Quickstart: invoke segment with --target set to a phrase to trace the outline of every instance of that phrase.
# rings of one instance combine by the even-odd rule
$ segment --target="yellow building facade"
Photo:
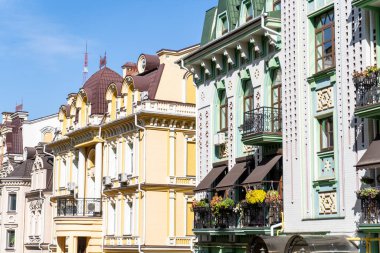
[[[59,109],[59,119],[61,123],[60,135],[50,146],[54,152],[54,194],[52,200],[54,208],[54,235],[56,252],[188,252],[192,251],[193,235],[193,214],[190,209],[193,198],[193,189],[196,183],[195,134],[195,89],[191,75],[185,70],[180,69],[176,63],[181,58],[197,48],[195,46],[180,50],[159,50],[156,55],[141,54],[137,63],[126,63],[123,67],[123,77],[106,67],[95,73],[83,86],[78,93],[68,95],[67,104]]]

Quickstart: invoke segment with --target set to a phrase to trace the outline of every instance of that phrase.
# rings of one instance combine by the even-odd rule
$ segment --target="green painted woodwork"
[[[246,145],[263,146],[267,145],[271,145],[275,143],[282,143],[282,135],[273,133],[274,134],[268,133],[257,133],[259,134],[255,134],[244,136],[242,138],[242,142]]]
[[[218,8],[214,7],[206,11],[205,18],[201,40],[201,45],[207,44],[207,43],[215,38],[215,30],[213,25],[217,9]]]
[[[270,235],[270,227],[246,227],[242,228],[229,228],[221,229],[217,228],[197,229],[193,229],[193,232],[197,235],[207,234],[212,236],[231,235],[237,235],[241,236],[248,235]]]
[[[380,5],[380,0],[354,0],[352,3],[353,6],[360,8],[373,9],[377,9]]]
[[[247,80],[251,79],[250,78],[250,74],[249,69],[244,69],[240,71],[239,76],[240,74],[240,79],[244,81]]]
[[[357,117],[364,118],[376,119],[380,119],[380,103],[376,104],[365,106],[355,108],[355,114]]]
[[[359,224],[358,229],[360,231],[364,233],[380,233],[380,224]]]

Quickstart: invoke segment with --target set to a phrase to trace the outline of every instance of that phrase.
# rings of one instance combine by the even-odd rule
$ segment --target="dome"
[[[103,68],[95,73],[87,80],[83,86],[83,88],[87,96],[88,102],[91,103],[91,114],[103,114],[107,112],[107,103],[105,98],[105,94],[108,86],[111,83],[120,83],[124,80],[119,74],[112,70],[106,67]]]

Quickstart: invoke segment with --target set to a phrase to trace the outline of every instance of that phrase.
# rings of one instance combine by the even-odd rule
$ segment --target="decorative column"
[[[80,148],[78,154],[79,155],[78,160],[78,198],[84,198],[84,194],[85,190],[84,191],[86,171],[85,166],[85,148]]]
[[[95,198],[99,198],[101,197],[102,183],[102,159],[103,161],[102,156],[103,146],[102,142],[98,142],[95,147],[95,191],[94,196]]]
[[[169,237],[174,237],[175,235],[175,223],[176,225],[175,218],[175,196],[176,194],[174,190],[170,190],[169,193],[169,215],[170,219],[169,224],[170,224],[169,229]]]
[[[171,128],[169,134],[169,148],[170,156],[169,154],[170,159],[169,164],[169,173],[170,181],[172,181],[175,176],[175,132],[173,128]],[[170,182],[173,183],[175,182]]]

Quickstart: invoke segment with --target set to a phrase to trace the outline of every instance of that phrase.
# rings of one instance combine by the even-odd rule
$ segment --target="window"
[[[325,151],[332,150],[334,146],[334,141],[333,122],[333,117],[331,116],[320,120],[319,119],[320,129],[320,141],[321,151]]]
[[[227,129],[227,105],[226,92],[225,90],[221,90],[220,92],[219,90],[219,100],[220,104],[219,119],[219,127],[220,131],[226,131]]]
[[[315,18],[315,56],[316,72],[318,72],[335,66],[335,49],[334,42],[335,44],[334,37],[334,11],[332,10],[327,13],[325,13]]]
[[[15,212],[16,210],[17,197],[16,193],[9,193],[8,202],[8,211]]]
[[[275,69],[273,73],[273,80],[272,84],[271,93],[272,107],[274,108],[281,109],[281,82],[282,76],[281,69]]]
[[[243,99],[244,113],[250,111],[252,111],[254,106],[253,95],[253,89],[251,80],[249,80],[245,82],[244,87],[244,97]]]
[[[7,230],[7,249],[13,249],[15,246],[15,230]]]
[[[281,0],[274,0],[273,3],[273,10],[276,11],[281,10]]]
[[[221,26],[221,35],[223,35],[227,33],[228,31],[228,21],[226,16],[225,15],[220,18]]]
[[[245,5],[245,20],[246,22],[250,21],[253,17],[253,10],[252,5],[250,1],[248,1]]]

